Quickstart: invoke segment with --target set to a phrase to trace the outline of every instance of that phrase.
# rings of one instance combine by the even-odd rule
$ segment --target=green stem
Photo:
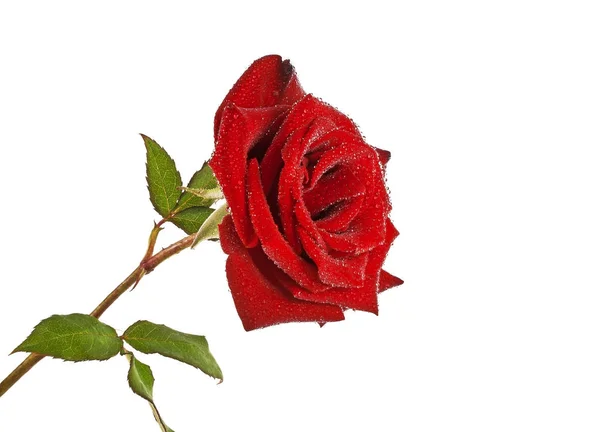
[[[184,250],[192,245],[196,234],[190,235],[184,238],[153,255],[152,255],[158,232],[160,229],[160,223],[155,226],[150,236],[148,251],[139,266],[107,296],[89,315],[98,318],[123,294],[131,287],[135,285],[144,275],[149,273],[157,267],[160,263]],[[0,397],[6,393],[14,384],[38,363],[44,356],[36,353],[32,353],[0,383]]]
[[[155,224],[150,234],[148,242],[148,247],[143,259],[142,258],[142,262],[150,258],[153,254],[158,235],[162,229],[161,225],[169,219],[162,219],[159,223]]]

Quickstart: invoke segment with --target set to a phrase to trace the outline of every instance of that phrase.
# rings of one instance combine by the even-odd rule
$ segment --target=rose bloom
[[[377,294],[403,281],[381,269],[391,243],[399,234],[389,218],[391,207],[383,173],[391,154],[365,143],[356,125],[339,111],[304,91],[290,62],[274,54],[256,60],[237,81],[215,113],[215,150],[210,163],[231,210],[219,227],[222,247],[228,256],[226,267],[227,278],[237,311],[247,331],[280,323],[313,321],[321,324],[344,319],[343,311],[348,308],[378,313]]]

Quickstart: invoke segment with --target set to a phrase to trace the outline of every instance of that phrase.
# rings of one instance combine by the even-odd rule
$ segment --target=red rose
[[[302,90],[292,65],[278,56],[266,56],[254,62],[232,88],[217,111],[215,119],[215,151],[210,162],[232,212],[220,224],[220,237],[223,250],[228,255],[226,271],[234,302],[245,329],[250,330],[284,322],[313,321],[321,323],[344,319],[343,310],[349,308],[378,313],[377,293],[400,284],[401,280],[380,269],[390,246],[398,233],[389,218],[391,208],[384,180],[384,167],[391,154],[366,144],[355,124],[342,113]]]

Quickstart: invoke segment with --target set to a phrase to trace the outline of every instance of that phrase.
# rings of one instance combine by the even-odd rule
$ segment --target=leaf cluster
[[[154,376],[150,367],[136,358],[133,352],[127,349],[125,345],[146,354],[158,354],[192,366],[199,369],[206,374],[221,381],[223,377],[222,371],[209,349],[206,337],[177,331],[167,326],[146,321],[139,321],[131,325],[121,336],[110,326],[89,315],[76,313],[68,315],[54,315],[41,321],[32,332],[13,352],[30,352],[74,362],[97,360],[102,362],[120,354],[129,360],[128,383],[133,392],[149,402],[155,417],[163,432],[173,432],[164,422],[156,407],[153,397]]]
[[[188,234],[192,234],[198,231],[204,222],[214,210],[210,207],[214,202],[222,197],[221,191],[210,166],[205,162],[202,168],[193,174],[186,187],[183,186],[181,176],[174,161],[163,147],[149,137],[142,135],[146,149],[146,178],[151,201],[156,211],[162,216],[164,221],[168,221],[174,224]]]

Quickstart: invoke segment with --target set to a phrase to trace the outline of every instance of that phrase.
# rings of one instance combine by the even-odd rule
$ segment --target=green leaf
[[[182,184],[181,176],[177,170],[174,160],[169,155],[160,145],[150,138],[142,134],[147,153],[146,171],[148,188],[150,193],[150,199],[156,211],[163,217],[167,217],[176,206]]]
[[[188,189],[209,190],[219,189],[218,183],[210,166],[205,162],[200,170],[194,173],[187,186]],[[179,199],[176,207],[178,211],[184,210],[191,207],[209,207],[214,203],[215,199],[199,197],[189,191],[184,190]]]
[[[153,386],[155,380],[151,368],[147,365],[138,360],[131,354],[127,354],[130,364],[130,368],[128,374],[128,382],[133,392],[143,398],[150,402],[153,402]]]
[[[198,231],[207,218],[209,217],[214,210],[206,207],[191,207],[175,214],[170,220],[172,222],[188,234],[192,234]]]
[[[219,231],[218,227],[222,220],[227,215],[228,205],[226,201],[222,206],[215,210],[206,220],[202,225],[198,231],[192,243],[191,248],[193,248],[200,242],[205,240],[218,239],[219,237]]]
[[[113,328],[88,315],[82,314],[72,314],[68,315],[54,315],[41,321],[23,343],[18,346],[13,352],[31,352],[71,361],[98,360],[106,360],[118,354],[123,346],[122,342]]]
[[[220,199],[224,197],[222,190],[218,187],[211,189],[200,189],[185,187],[180,188],[186,193],[190,193],[199,198],[203,200],[209,200],[214,201]]]
[[[209,376],[222,380],[223,378],[222,372],[212,354],[210,353],[207,341],[205,337],[180,332],[163,325],[155,324],[144,320],[135,323],[127,329],[123,335],[123,339],[134,348],[144,353],[148,354],[157,353],[164,356],[178,360],[200,369]]]
[[[147,365],[136,359],[132,353],[127,351],[125,354],[129,361],[130,365],[128,376],[128,383],[133,392],[149,402],[155,418],[160,427],[162,432],[174,432],[164,422],[153,400],[153,393],[154,377],[151,368]]]

